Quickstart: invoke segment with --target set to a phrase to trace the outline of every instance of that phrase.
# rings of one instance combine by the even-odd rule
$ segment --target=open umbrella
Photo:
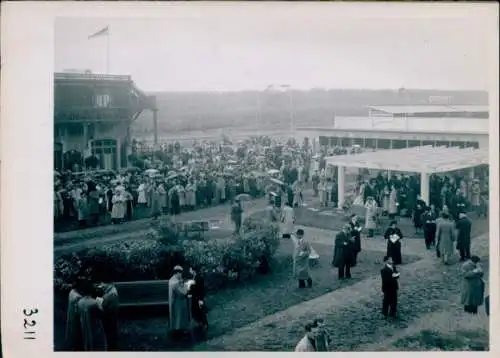
[[[172,180],[180,176],[178,175],[180,174],[175,173],[173,174],[168,176],[167,179],[168,180]]]
[[[284,185],[286,184],[282,181],[278,179],[272,178],[269,180],[273,183],[280,185]]]
[[[276,169],[270,169],[269,171],[268,169],[268,174],[271,175],[275,175],[280,173],[280,171]]]
[[[249,194],[243,193],[244,194],[240,194],[235,197],[236,200],[243,201],[251,201],[252,199],[252,198]]]
[[[144,172],[148,175],[154,175],[158,173],[159,171],[156,169],[148,169]]]

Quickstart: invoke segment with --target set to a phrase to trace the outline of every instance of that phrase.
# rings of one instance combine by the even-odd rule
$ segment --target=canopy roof
[[[398,171],[405,172],[426,173],[430,174],[448,172],[477,166],[483,164],[489,164],[489,157],[488,150],[484,149],[449,147],[422,146],[402,149],[387,150],[372,152],[367,152],[356,154],[326,157],[327,164],[338,166],[373,169]]]
[[[467,112],[474,113],[481,112],[488,113],[489,109],[487,105],[486,106],[478,105],[407,105],[405,106],[368,106],[368,108],[376,111],[383,112],[389,114],[415,114],[438,113],[460,113]]]

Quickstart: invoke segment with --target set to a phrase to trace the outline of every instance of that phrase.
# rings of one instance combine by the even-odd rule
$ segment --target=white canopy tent
[[[420,173],[421,177],[421,191],[422,199],[429,204],[429,175],[436,173],[441,173],[470,168],[480,165],[489,163],[489,155],[488,150],[483,149],[448,147],[421,146],[395,150],[388,150],[372,152],[367,152],[358,154],[326,157],[326,163],[330,165],[338,166],[338,207],[342,206],[344,202],[345,174],[345,167],[361,168],[407,172]]]

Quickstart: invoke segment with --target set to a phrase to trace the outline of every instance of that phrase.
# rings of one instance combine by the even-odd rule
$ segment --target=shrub
[[[178,230],[175,223],[167,219],[155,222],[151,231],[146,236],[136,239],[106,244],[97,249],[86,249],[79,252],[61,256],[55,261],[54,282],[56,291],[67,291],[78,276],[86,276],[97,281],[129,281],[163,279],[169,279],[174,265],[192,266],[202,273],[209,289],[217,289],[224,286],[229,282],[253,276],[257,272],[268,272],[269,263],[279,246],[278,226],[274,224],[250,218],[244,221],[242,235],[228,238],[205,241],[186,239]]]

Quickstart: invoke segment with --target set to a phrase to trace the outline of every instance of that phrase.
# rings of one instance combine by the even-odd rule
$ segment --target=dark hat
[[[296,231],[296,235],[298,236],[302,236],[304,235],[304,231],[303,229],[299,229]]]
[[[390,222],[390,226],[395,225],[397,225],[397,221],[395,220],[393,220]]]

